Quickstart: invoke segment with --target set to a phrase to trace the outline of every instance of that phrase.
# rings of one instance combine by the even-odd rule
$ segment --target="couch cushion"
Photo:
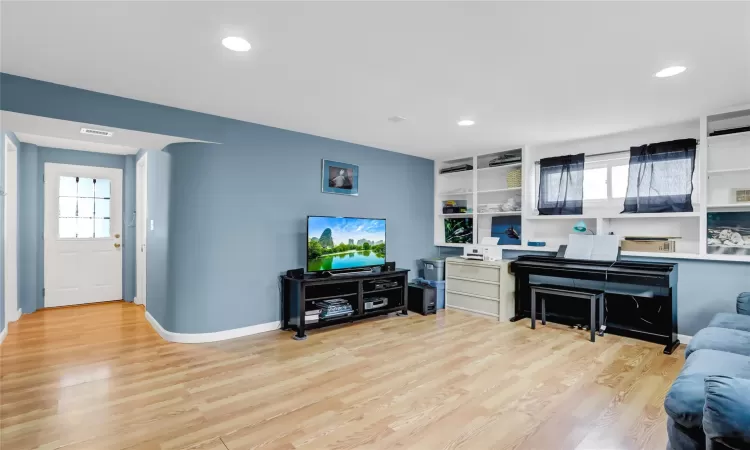
[[[667,394],[664,405],[667,413],[676,422],[684,427],[691,428],[702,427],[703,411],[705,400],[705,377],[719,375],[750,379],[750,357],[737,354],[714,350],[696,350],[688,357],[683,368]]]
[[[743,331],[750,332],[750,316],[746,315],[727,313],[717,313],[708,325],[710,327],[734,329]]]
[[[742,314],[750,316],[750,292],[744,292],[739,295],[737,299],[736,305],[738,314]]]
[[[694,336],[688,345],[685,352],[687,358],[696,350],[705,349],[717,350],[744,355],[745,356],[750,356],[750,332],[742,331],[733,329],[709,327],[701,330]]]
[[[707,438],[724,444],[732,448],[750,448],[750,387],[750,380],[720,376],[712,376],[705,379],[705,387],[706,397],[704,411],[703,427]]]

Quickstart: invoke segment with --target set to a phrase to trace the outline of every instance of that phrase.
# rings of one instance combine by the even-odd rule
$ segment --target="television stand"
[[[307,337],[306,330],[342,324],[397,312],[407,316],[408,294],[408,269],[397,269],[393,271],[383,272],[364,271],[336,273],[335,276],[323,278],[315,274],[305,274],[303,278],[280,277],[283,285],[282,300],[283,309],[282,330],[295,330],[294,340],[303,340]],[[315,301],[342,299],[347,301],[352,305],[353,313],[347,316],[325,319],[321,318],[311,323],[306,323],[305,311],[316,309]],[[396,283],[392,286],[377,290],[374,282]],[[379,306],[382,302],[374,299],[387,299],[384,306]]]

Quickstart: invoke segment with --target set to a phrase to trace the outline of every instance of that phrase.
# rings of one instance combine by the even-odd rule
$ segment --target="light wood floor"
[[[491,319],[455,311],[433,316],[390,317],[312,333],[306,342],[292,341],[290,332],[275,332],[211,344],[173,344],[162,340],[144,319],[143,308],[122,302],[40,311],[10,325],[8,337],[0,347],[0,449],[174,449],[229,450],[257,448],[288,449],[441,449],[664,449],[666,444],[665,415],[661,402],[683,363],[683,349],[670,356],[662,354],[663,346],[609,335],[590,343],[585,332],[552,325],[530,331],[527,321],[502,325]]]

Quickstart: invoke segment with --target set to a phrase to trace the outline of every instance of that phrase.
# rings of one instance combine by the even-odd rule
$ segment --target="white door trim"
[[[56,307],[122,299],[123,278],[122,274],[124,245],[122,212],[123,192],[123,170],[116,168],[44,163],[44,286],[45,290],[44,307]],[[59,180],[61,176],[107,179],[111,181],[110,224],[110,237],[94,238],[59,238],[58,230],[59,224]]]
[[[16,321],[20,316],[20,309],[18,303],[18,184],[17,174],[18,149],[11,139],[6,135],[4,140],[5,182],[2,193],[5,197],[4,208],[4,260],[5,264],[4,277],[4,293],[5,305],[4,318],[6,330],[8,323]]]
[[[147,228],[148,214],[148,153],[146,153],[137,161],[136,174],[136,285],[136,292],[135,303],[145,305],[147,301],[146,283],[147,277],[147,238],[148,232]]]

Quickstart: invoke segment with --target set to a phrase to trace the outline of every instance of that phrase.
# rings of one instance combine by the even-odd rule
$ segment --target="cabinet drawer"
[[[479,280],[498,282],[500,281],[500,275],[499,268],[489,267],[481,267],[477,266],[452,263],[447,263],[447,276],[454,276]]]
[[[499,317],[499,302],[495,300],[489,300],[453,292],[446,292],[446,303],[447,307],[454,307],[495,317]]]
[[[476,282],[451,278],[449,277],[446,286],[448,290],[464,293],[499,299],[500,295],[500,285],[480,282]]]

